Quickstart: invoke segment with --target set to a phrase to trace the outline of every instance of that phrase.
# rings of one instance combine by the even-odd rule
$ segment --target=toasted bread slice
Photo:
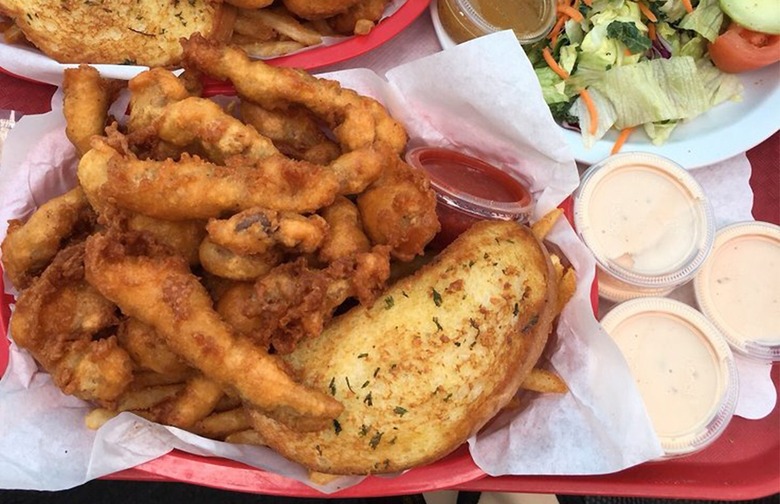
[[[61,63],[93,63],[135,64],[150,66],[165,66],[177,64],[183,51],[179,40],[199,31],[206,38],[223,36],[224,9],[221,3],[204,0],[161,1],[157,0],[115,0],[110,2],[101,0],[0,0],[0,12],[14,19],[29,41],[50,57]]]
[[[557,309],[557,281],[548,253],[529,228],[513,222],[493,221],[475,224],[429,264],[410,277],[399,280],[370,307],[356,307],[333,321],[320,337],[306,341],[285,359],[306,385],[331,394],[346,407],[330,428],[315,432],[298,432],[253,411],[253,426],[269,446],[311,470],[334,474],[359,474],[393,472],[434,461],[456,449],[509,402],[542,353]]]

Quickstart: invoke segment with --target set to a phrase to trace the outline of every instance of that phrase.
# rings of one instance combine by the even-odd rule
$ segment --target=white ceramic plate
[[[680,125],[673,131],[669,140],[661,146],[653,145],[643,131],[636,130],[622,147],[621,152],[638,151],[650,152],[667,157],[687,168],[694,168],[716,163],[744,152],[765,140],[780,128],[780,63],[740,75],[744,88],[742,101],[724,103],[686,123]],[[590,149],[586,149],[579,132],[564,129],[564,135],[567,139],[577,162],[591,164],[609,156],[618,132],[609,132]],[[456,45],[443,29],[437,12],[437,0],[432,0],[430,9],[435,31],[441,45],[445,49]]]

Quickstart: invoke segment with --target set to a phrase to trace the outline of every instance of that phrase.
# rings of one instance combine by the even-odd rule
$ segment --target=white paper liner
[[[570,151],[544,104],[525,56],[512,33],[504,31],[398,67],[388,73],[389,85],[369,70],[353,70],[332,74],[346,86],[380,99],[407,127],[413,141],[455,146],[499,164],[511,163],[532,180],[538,216],[555,207],[578,186],[578,173]],[[489,474],[593,474],[616,471],[660,456],[662,451],[621,354],[596,323],[589,298],[595,262],[564,219],[558,222],[550,237],[578,272],[577,293],[564,311],[551,362],[572,390],[568,395],[538,397],[506,427],[469,442],[473,456],[482,469]],[[176,447],[194,453],[212,453],[285,475],[311,485],[303,469],[265,448],[233,446],[199,438],[175,429],[150,425],[131,415],[120,415],[93,434],[82,425],[87,406],[54,390],[46,375],[36,372],[25,352],[12,351],[10,368],[0,383],[0,423],[8,435],[0,437],[0,487],[56,490],[75,486],[83,482],[149,460]],[[29,214],[36,204],[71,187],[73,152],[64,138],[60,111],[41,116],[25,117],[12,132],[0,169],[1,220]],[[328,493],[357,482],[360,478],[344,478],[319,489]],[[55,165],[66,161],[66,167],[45,166],[39,143],[45,141],[44,154],[56,154]],[[38,193],[38,184],[43,181],[46,195]],[[21,163],[29,150],[31,163]],[[43,178],[36,174],[56,172]],[[545,456],[528,457],[531,452]]]

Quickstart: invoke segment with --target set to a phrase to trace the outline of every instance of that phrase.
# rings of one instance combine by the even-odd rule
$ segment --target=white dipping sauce
[[[734,349],[740,352],[767,361],[780,361],[780,227],[765,222],[744,222],[729,226],[718,232],[711,256],[705,262],[695,281],[696,298],[703,311],[723,333]]]
[[[691,175],[680,166],[665,158],[647,153],[626,153],[612,156],[588,169],[575,196],[574,215],[575,227],[585,243],[592,251],[601,271],[611,277],[610,287],[599,291],[602,296],[615,301],[621,301],[632,297],[661,295],[688,281],[710,251],[714,234],[712,211],[701,187]]]
[[[733,414],[736,404],[736,373],[731,352],[717,330],[699,313],[683,303],[670,299],[649,297],[630,301],[618,305],[603,318],[602,324],[622,352],[634,378],[656,432],[667,455],[672,456],[696,451],[713,441],[723,430]]]

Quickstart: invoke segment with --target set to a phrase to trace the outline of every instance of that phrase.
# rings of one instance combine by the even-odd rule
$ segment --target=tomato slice
[[[780,61],[780,35],[773,35],[752,31],[736,24],[732,23],[724,33],[717,37],[715,41],[709,45],[709,55],[715,65],[721,70],[728,73],[737,73],[757,69],[771,64]]]

